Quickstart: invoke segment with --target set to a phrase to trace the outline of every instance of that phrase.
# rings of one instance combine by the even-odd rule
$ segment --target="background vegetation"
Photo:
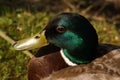
[[[17,41],[18,40],[31,36],[37,32],[42,28],[40,27],[44,27],[51,18],[52,17],[62,12],[72,12],[79,13],[86,17],[94,26],[97,31],[99,38],[99,42],[102,43],[107,43],[116,45],[120,45],[120,0],[59,0],[34,0],[0,0],[0,30],[4,31],[6,34],[12,38]],[[0,80],[27,80],[27,65],[30,58],[30,57],[27,56],[20,51],[15,51],[12,45],[1,37],[0,38]],[[30,51],[34,54],[36,51],[35,49],[34,51]]]

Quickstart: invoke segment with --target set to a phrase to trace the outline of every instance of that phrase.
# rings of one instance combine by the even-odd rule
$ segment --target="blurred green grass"
[[[57,14],[51,12],[51,13],[35,11],[35,12],[23,10],[24,9],[16,9],[12,11],[9,10],[5,8],[4,7],[3,11],[0,16],[0,30],[4,31],[9,36],[15,40],[18,40],[31,36],[36,33],[42,28],[40,27],[44,27],[51,18],[52,17]],[[27,80],[27,68],[28,62],[30,58],[26,56],[26,55],[19,51],[15,51],[11,44],[6,41],[0,37],[0,80]],[[120,37],[118,32],[116,30],[115,25],[114,23],[110,23],[105,21],[99,21],[91,20],[91,22],[94,26],[98,34],[99,38],[99,42],[102,43],[107,43],[111,44],[120,45],[120,40],[119,42]],[[37,51],[31,51],[35,53]]]
[[[41,29],[41,27],[46,25],[50,17],[50,14],[49,16],[45,13],[38,13],[40,12],[32,14],[31,12],[22,11],[18,12],[19,11],[15,11],[11,13],[7,12],[7,14],[2,15],[0,18],[0,30],[4,31],[9,36],[15,40],[17,40],[31,36],[36,33]],[[27,80],[27,74],[26,76],[27,70],[27,65],[30,58],[28,57],[24,54],[19,51],[15,51],[11,44],[4,40],[0,37],[0,45],[1,43],[0,48],[0,80]]]

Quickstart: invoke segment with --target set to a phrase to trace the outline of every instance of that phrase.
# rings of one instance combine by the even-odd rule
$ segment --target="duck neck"
[[[66,49],[62,49],[61,51],[63,56],[62,56],[64,59],[67,64],[71,66],[74,66],[78,64],[84,64],[90,62],[89,60],[86,60],[86,56],[87,58],[86,54],[81,55],[77,55],[80,54],[79,51],[69,51]],[[65,56],[67,59],[64,58]],[[73,53],[75,54],[72,54]],[[82,54],[82,53],[81,52],[81,54]],[[67,61],[68,60],[70,61]],[[70,63],[69,64],[69,62],[70,62]],[[71,63],[72,63],[72,64],[71,65]]]

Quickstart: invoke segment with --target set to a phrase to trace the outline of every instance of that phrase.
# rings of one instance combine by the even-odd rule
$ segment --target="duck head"
[[[71,61],[78,64],[85,63],[87,63],[91,61],[96,58],[96,54],[98,43],[98,37],[95,30],[88,20],[82,16],[78,14],[72,13],[64,13],[60,14],[55,17],[47,24],[45,28],[36,35],[34,37],[27,39],[16,42],[16,44],[14,46],[16,50],[26,50],[34,48],[46,46],[50,44],[54,44],[55,46],[60,47],[64,55]]]

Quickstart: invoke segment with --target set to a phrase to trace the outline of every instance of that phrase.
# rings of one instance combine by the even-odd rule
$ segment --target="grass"
[[[2,13],[0,17],[0,30],[4,31],[8,35],[15,40],[18,40],[31,36],[37,32],[41,29],[41,27],[45,26],[50,19],[51,17],[55,15],[55,13],[37,12],[26,11],[21,9],[17,9],[13,11],[7,11],[7,10]],[[19,51],[15,51],[11,44],[4,40],[0,37],[0,80],[27,80],[27,68],[28,62],[30,59],[30,58],[26,56],[26,55]],[[116,30],[114,23],[110,23],[103,21],[105,22],[101,22],[93,20],[91,22],[94,26],[97,31],[99,38],[99,42],[102,43],[108,43],[118,45],[120,45],[119,38],[120,40],[120,37],[117,31]],[[34,52],[36,51],[31,51]]]
[[[19,13],[18,12],[8,13],[4,15],[3,14],[0,18],[0,30],[4,31],[8,35],[15,40],[17,40],[27,37],[31,36],[35,33],[39,31],[41,28],[41,27],[46,25],[49,19],[50,15],[48,17],[46,13],[38,13],[40,12],[33,14],[29,12],[23,11]],[[4,40],[0,37],[0,67],[0,80],[27,80],[26,74],[27,72],[27,65],[30,58],[28,57],[24,54],[19,51],[15,51],[11,44]]]

